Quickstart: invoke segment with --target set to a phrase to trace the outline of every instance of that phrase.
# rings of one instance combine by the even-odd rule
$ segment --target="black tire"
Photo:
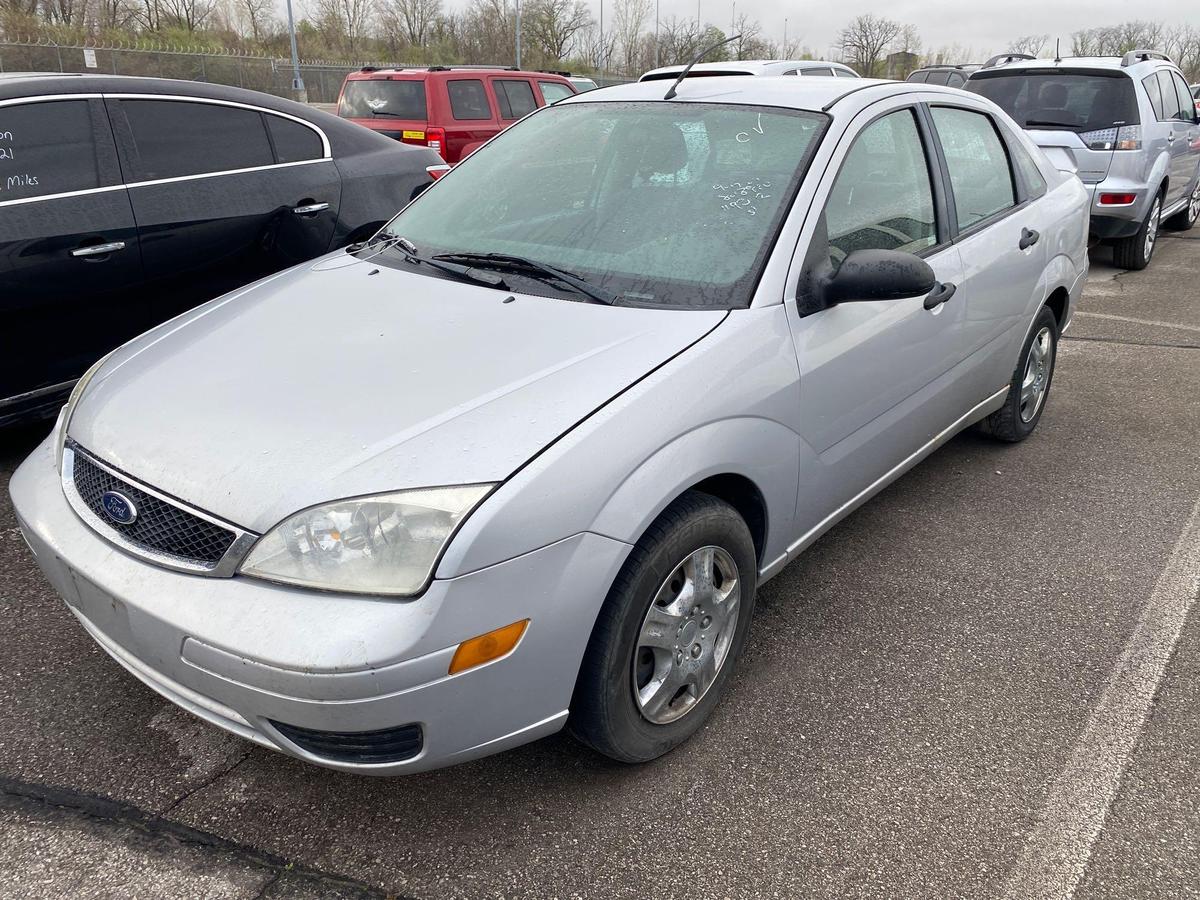
[[[1113,242],[1113,256],[1115,266],[1129,270],[1141,270],[1146,268],[1150,261],[1157,243],[1158,226],[1161,222],[1162,196],[1161,191],[1154,199],[1145,219],[1141,224],[1136,234],[1131,237],[1119,239]],[[1152,224],[1155,231],[1154,240],[1147,240]]]
[[[688,739],[701,727],[723,694],[747,635],[754,604],[757,575],[756,554],[750,530],[740,515],[727,502],[692,490],[670,504],[635,545],[617,577],[598,616],[582,665],[574,694],[568,726],[576,738],[613,760],[629,763],[645,762],[663,755]],[[737,617],[725,657],[709,687],[679,719],[658,725],[643,716],[636,699],[634,657],[639,633],[650,606],[680,564],[698,550],[712,545],[725,550],[736,566],[740,592]]]
[[[1190,195],[1188,204],[1180,211],[1164,222],[1164,227],[1174,231],[1189,231],[1200,217],[1200,177],[1198,177]]]
[[[1004,405],[982,421],[981,427],[984,432],[1000,440],[1008,442],[1019,442],[1028,437],[1035,429],[1045,408],[1051,386],[1056,361],[1059,332],[1057,319],[1052,310],[1044,306],[1040,311],[1023,345]],[[1024,379],[1029,365],[1031,349],[1044,331],[1047,335],[1049,346],[1049,360],[1044,372],[1044,384],[1040,399],[1028,420],[1022,417],[1022,392]]]

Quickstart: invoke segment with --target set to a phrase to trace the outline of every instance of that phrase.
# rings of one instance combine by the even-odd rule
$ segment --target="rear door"
[[[325,252],[333,235],[340,199],[340,177],[329,155],[327,139],[317,128],[297,119],[247,106],[196,99],[125,95],[111,96],[107,99],[140,237],[143,263],[152,294],[148,326],[261,277]]]
[[[1171,166],[1169,192],[1175,202],[1189,194],[1197,173],[1197,163],[1200,158],[1200,132],[1197,128],[1195,106],[1187,85],[1178,73],[1161,69],[1158,73],[1160,81],[1168,82],[1175,95],[1174,112],[1171,124],[1170,146]],[[1163,84],[1164,98],[1168,84]]]
[[[0,286],[0,419],[18,406],[37,406],[39,396],[51,399],[82,374],[94,360],[141,331],[141,263],[134,219],[127,191],[121,183],[115,147],[103,105],[98,97],[61,97],[37,101],[16,100],[0,103]]]
[[[493,77],[491,81],[501,119],[506,126],[537,109],[539,104],[531,83],[528,79]]]

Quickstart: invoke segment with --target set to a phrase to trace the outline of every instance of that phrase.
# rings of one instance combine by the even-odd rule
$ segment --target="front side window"
[[[1180,109],[1179,120],[1193,123],[1196,119],[1194,102],[1187,84],[1178,73],[1172,73],[1176,93]]]
[[[344,87],[338,111],[339,116],[346,118],[368,118],[379,117],[421,121],[427,118],[425,82],[417,80],[361,79],[347,82]]]
[[[828,120],[824,115],[783,109],[705,103],[613,102],[565,104],[546,108],[504,132],[393,219],[387,230],[410,240],[423,255],[451,253],[498,253],[520,256],[576,274],[616,295],[622,305],[686,308],[734,308],[748,305],[781,223]],[[503,275],[514,290],[576,300],[578,294],[517,275]],[[383,254],[375,259],[406,267],[400,254]],[[420,264],[411,271],[437,275]]]
[[[495,79],[493,83],[502,118],[509,119],[521,118],[536,109],[537,105],[530,82],[523,80],[509,80]]]
[[[1007,152],[991,118],[981,113],[953,107],[933,107],[931,111],[947,163],[959,228],[963,230],[1014,205],[1016,201],[1016,193]]]
[[[917,252],[936,244],[936,221],[928,162],[912,109],[905,109],[884,116],[869,125],[856,137],[831,189],[824,213],[830,251],[830,261],[835,270],[848,255],[856,250],[877,249]]]
[[[1092,72],[1076,74],[1055,70],[1019,69],[995,74],[988,72],[974,74],[967,84],[967,89],[987,97],[998,105],[1023,128],[1039,130],[1071,130],[1082,133],[1139,124],[1140,119],[1133,79],[1122,73]]]
[[[482,80],[475,79],[460,79],[447,81],[447,89],[450,101],[452,117],[458,120],[490,120],[493,115]]]
[[[134,177],[129,180],[142,181],[211,173],[272,165],[275,161],[261,113],[255,110],[206,103],[163,100],[122,100],[121,106],[130,127],[134,145]]]
[[[101,187],[101,181],[90,111],[87,100],[64,100],[0,106],[0,203]]]
[[[569,87],[558,82],[543,81],[539,81],[539,85],[544,99],[547,104],[556,102],[567,97],[573,96],[573,91]]]

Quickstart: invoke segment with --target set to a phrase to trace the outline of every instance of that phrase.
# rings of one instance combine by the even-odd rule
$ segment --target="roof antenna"
[[[676,90],[678,86],[688,74],[694,65],[699,62],[702,58],[718,48],[739,39],[742,35],[738,34],[721,41],[704,49],[692,59],[680,74],[670,88],[664,98],[666,100],[673,99],[676,95]]]
[[[1060,50],[1061,38],[1056,38],[1056,54],[1054,62],[1056,64],[1060,64],[1062,61]]]

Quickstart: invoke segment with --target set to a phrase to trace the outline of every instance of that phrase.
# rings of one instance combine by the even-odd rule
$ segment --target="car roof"
[[[868,104],[894,95],[935,92],[962,98],[963,90],[943,86],[878,79],[799,78],[794,76],[773,76],[754,78],[734,75],[686,79],[678,86],[676,97],[670,101],[663,101],[670,82],[662,80],[637,82],[607,87],[603,90],[584,93],[559,101],[556,106],[594,102],[651,101],[676,102],[708,102],[770,106],[817,112],[836,110],[836,114],[851,114]]]
[[[93,93],[123,93],[158,94],[220,100],[247,104],[312,119],[315,109],[306,105],[265,93],[212,83],[158,78],[84,73],[10,73],[0,77],[0,100],[13,99],[43,95]]]
[[[440,66],[405,66],[381,68],[367,67],[351,72],[346,76],[347,80],[387,79],[397,75],[414,76],[461,74],[467,73],[474,74],[514,76],[547,79],[561,78],[568,81],[569,77],[555,72],[523,70],[512,67],[485,65],[462,65]]]
[[[739,61],[696,63],[690,70],[694,73],[717,72],[768,76],[773,75],[781,75],[786,71],[793,69],[822,68],[834,67],[845,71],[854,72],[854,70],[845,64],[821,60],[739,60]],[[686,67],[683,65],[673,65],[653,69],[643,74],[639,80],[661,80],[670,75],[676,75]]]
[[[1154,58],[1137,60],[1128,65],[1123,65],[1123,57],[1111,56],[1102,57],[1066,57],[1058,59],[1047,59],[1015,60],[985,67],[976,71],[972,76],[1001,71],[1019,71],[1027,69],[1060,69],[1064,70],[1079,69],[1108,69],[1133,75],[1144,74],[1149,69],[1168,68],[1178,70],[1178,66],[1169,60]]]

